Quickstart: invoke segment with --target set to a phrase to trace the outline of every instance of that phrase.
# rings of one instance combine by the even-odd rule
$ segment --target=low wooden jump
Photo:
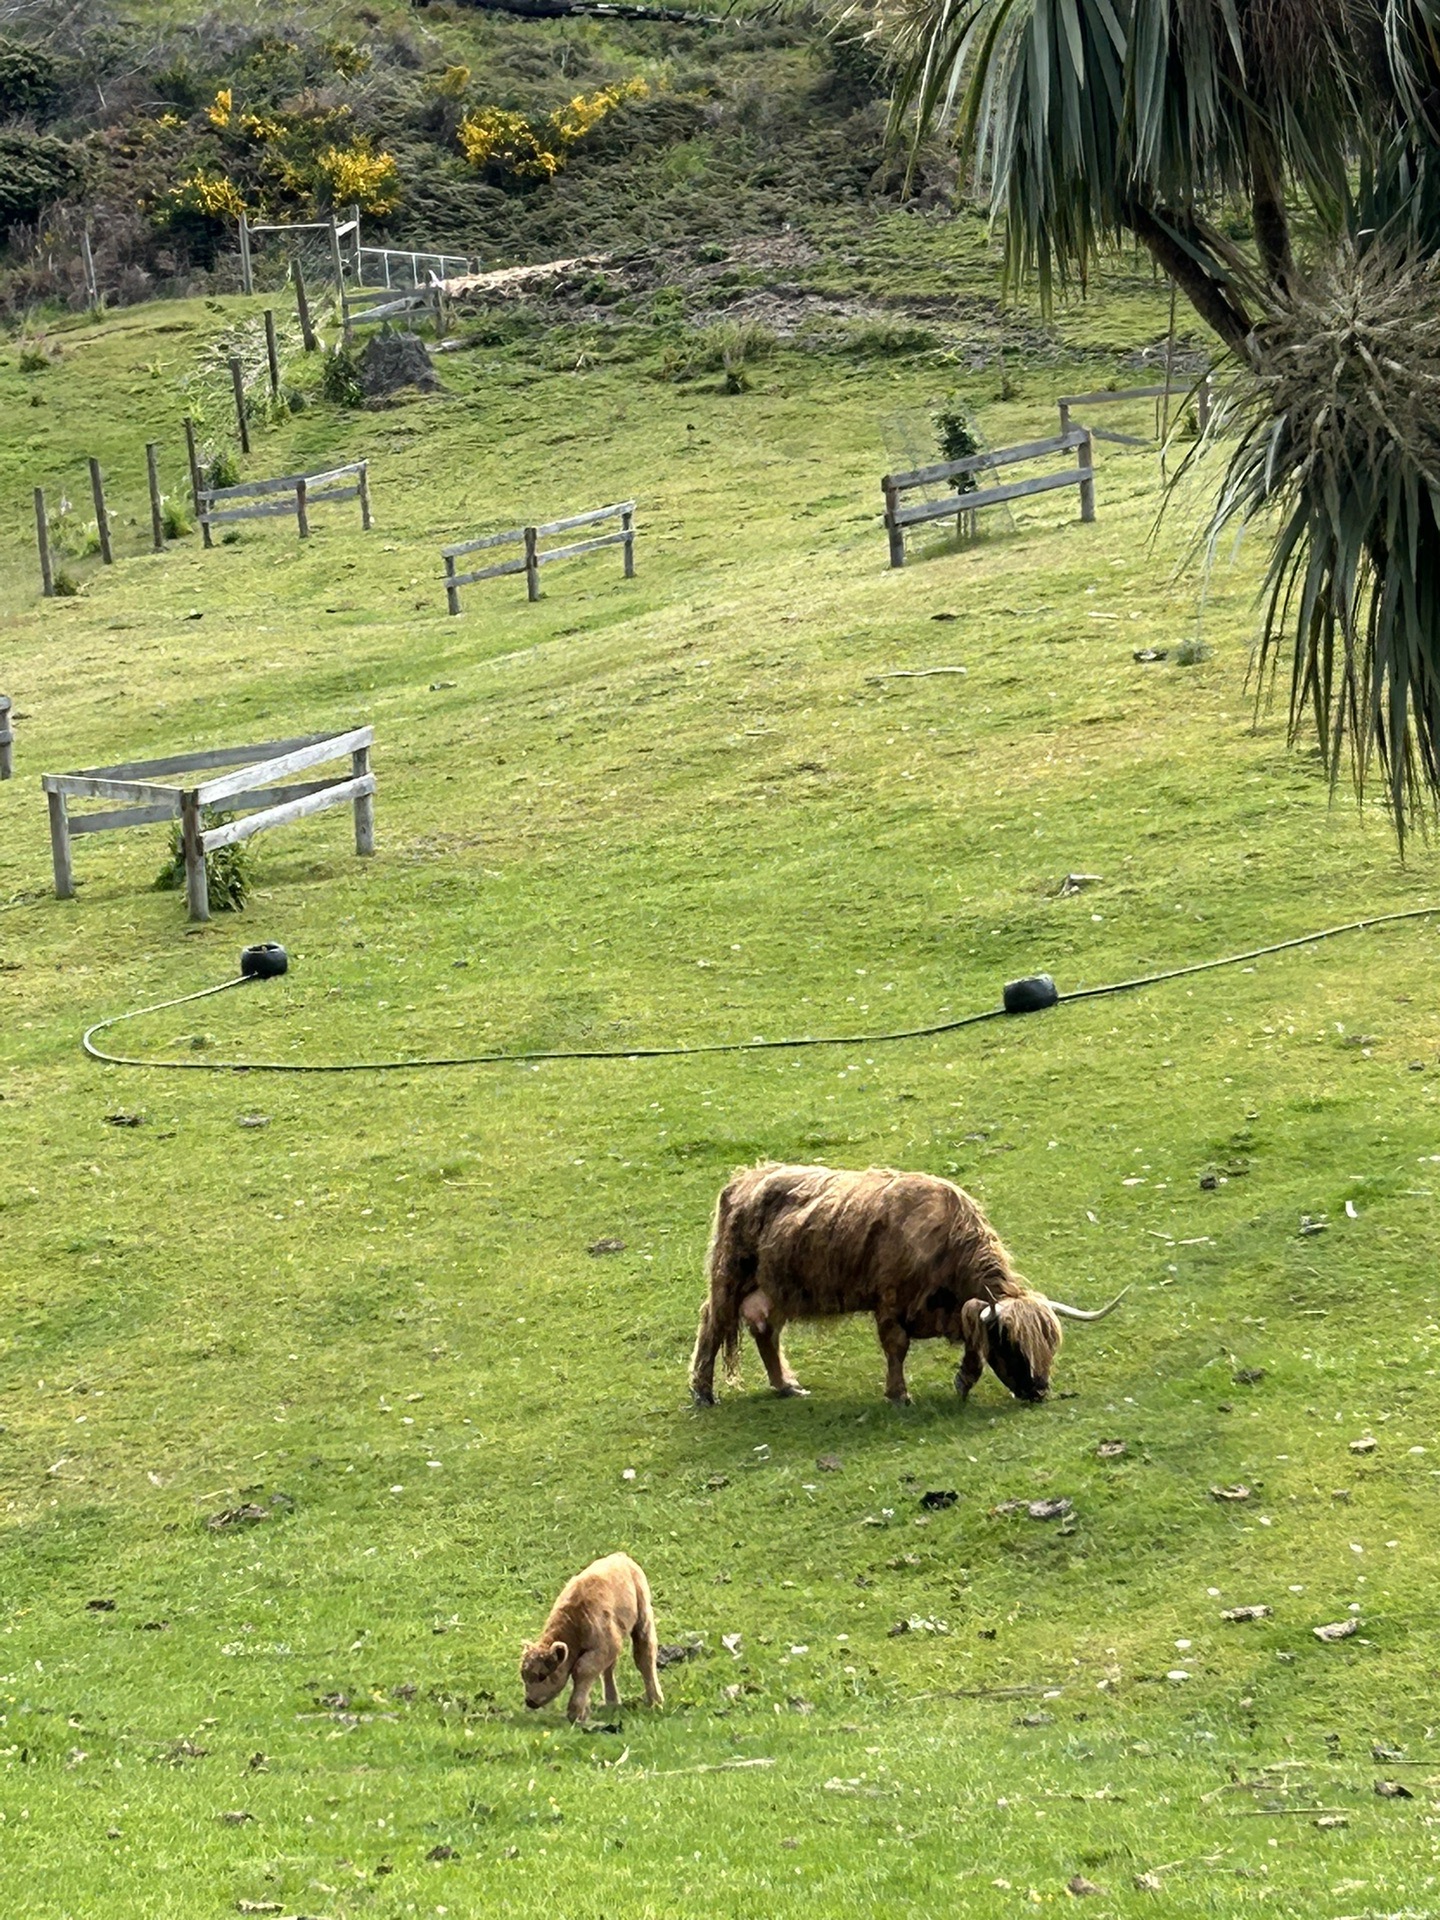
[[[904,473],[887,476],[881,482],[885,503],[885,518],[892,569],[905,566],[905,529],[941,519],[972,514],[987,507],[1066,486],[1077,486],[1080,494],[1080,519],[1090,523],[1096,518],[1091,430],[1083,427],[1068,430],[1056,437],[992,451]],[[903,507],[900,497],[907,491],[1067,451],[1075,451],[1077,464],[1060,472],[956,494],[948,499]]]
[[[74,897],[71,843],[73,836],[181,819],[189,917],[200,922],[209,918],[205,854],[337,805],[353,802],[357,855],[374,853],[374,778],[368,763],[374,728],[367,726],[339,734],[307,736],[257,745],[210,750],[69,773],[42,775],[41,785],[47,794],[56,897]],[[352,761],[349,778],[333,775],[293,783],[289,776],[346,756]],[[120,803],[104,811],[71,816],[68,805],[75,800],[104,800]],[[206,811],[240,812],[243,817],[206,828]],[[170,778],[226,768],[236,769],[193,784]]]
[[[0,780],[11,779],[13,771],[13,733],[11,723],[12,701],[9,696],[0,694]]]
[[[383,288],[344,288],[341,298],[343,333],[348,342],[356,328],[388,322],[431,319],[437,339],[444,339],[446,327],[444,291],[440,285],[399,289]]]
[[[541,525],[506,530],[440,550],[445,564],[444,584],[450,614],[460,614],[459,588],[506,574],[525,573],[528,599],[533,602],[540,598],[539,569],[545,563],[572,558],[609,546],[624,545],[624,578],[634,578],[635,502],[631,500]],[[538,543],[543,538],[618,517],[621,524],[619,530],[548,550],[541,550]],[[522,556],[462,574],[456,571],[455,561],[469,553],[517,544],[523,548]]]
[[[1173,383],[1121,389],[1111,389],[1084,394],[1063,396],[1057,400],[1061,433],[1071,431],[1073,409],[1142,399],[1163,400],[1188,398],[1192,390],[1187,384]],[[1208,373],[1194,390],[1198,424],[1202,434],[1208,425],[1212,406],[1211,377]],[[1146,445],[1139,437],[1091,426],[1093,437],[1128,445]],[[1156,438],[1160,432],[1159,409],[1157,405]]]
[[[244,520],[293,515],[297,519],[300,538],[309,538],[309,509],[359,498],[363,530],[370,530],[372,523],[368,482],[368,461],[361,461],[326,472],[278,477],[221,488],[196,489],[196,515],[202,529]]]

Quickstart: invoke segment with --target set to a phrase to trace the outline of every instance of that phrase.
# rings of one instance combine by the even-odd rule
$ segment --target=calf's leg
[[[663,1694],[658,1678],[656,1665],[657,1645],[653,1620],[647,1610],[637,1622],[631,1636],[634,1659],[643,1680],[647,1704],[654,1707],[663,1706]]]
[[[610,1666],[606,1668],[603,1674],[604,1695],[606,1706],[619,1706],[621,1702],[615,1681],[616,1663],[612,1660]]]
[[[583,1723],[588,1716],[590,1694],[596,1679],[601,1673],[600,1657],[588,1653],[578,1661],[572,1671],[573,1685],[567,1712],[569,1720],[573,1723]]]
[[[970,1392],[978,1382],[983,1372],[984,1362],[979,1352],[970,1346],[965,1347],[961,1364],[955,1375],[955,1387],[962,1399],[967,1398]]]

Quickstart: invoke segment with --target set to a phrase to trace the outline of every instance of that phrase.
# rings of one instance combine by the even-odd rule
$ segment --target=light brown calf
[[[614,1671],[626,1636],[630,1639],[635,1661],[643,1680],[647,1703],[658,1707],[664,1702],[656,1671],[656,1638],[649,1587],[644,1572],[629,1556],[618,1552],[595,1561],[567,1583],[555,1603],[538,1640],[525,1647],[520,1668],[527,1708],[539,1708],[555,1698],[569,1680],[574,1682],[567,1715],[573,1723],[587,1719],[590,1692],[596,1679],[603,1676],[606,1705],[620,1705]]]

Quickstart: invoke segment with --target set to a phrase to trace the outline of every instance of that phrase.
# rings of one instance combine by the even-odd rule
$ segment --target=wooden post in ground
[[[185,867],[187,907],[190,919],[194,921],[207,921],[209,917],[207,878],[202,840],[203,818],[197,790],[182,791],[182,841]]]
[[[184,424],[189,468],[191,480],[193,505],[197,523],[200,527],[204,548],[209,549],[213,544],[210,526],[204,522],[201,498],[201,480],[193,421],[186,417]]]
[[[100,301],[97,277],[90,235],[88,226],[82,231],[81,242],[88,301],[91,307],[99,307]]]
[[[246,416],[242,360],[232,356],[229,360],[237,417],[237,421],[242,450],[247,455],[251,452]]]
[[[93,500],[95,509],[102,562],[107,565],[113,564],[109,525],[105,502],[102,473],[97,459],[91,456],[89,463]]]
[[[371,530],[372,522],[368,481],[368,461],[361,461],[359,465],[358,482],[358,491],[362,517],[362,530]]]
[[[298,254],[292,261],[292,274],[296,298],[297,310],[302,336],[303,349],[306,353],[316,351],[319,344],[312,323],[301,263]]]
[[[239,242],[241,265],[242,291],[247,295],[253,293],[253,278],[247,213],[242,209],[239,215]]]
[[[621,517],[622,529],[624,536],[623,552],[624,556],[624,578],[634,578],[634,516],[632,511],[626,510]]]
[[[299,535],[301,539],[309,537],[309,528],[307,508],[307,480],[301,476],[296,483],[296,506]]]
[[[71,843],[65,795],[61,793],[47,792],[55,892],[58,899],[74,898],[74,888]]]
[[[1093,522],[1095,518],[1094,457],[1092,436],[1088,429],[1082,429],[1083,436],[1077,448],[1077,463],[1083,475],[1079,485],[1082,522]]]
[[[365,794],[356,797],[353,804],[356,852],[360,857],[373,855],[375,847],[373,795]],[[367,746],[352,752],[352,776],[358,779],[370,773],[369,750]]]
[[[152,541],[154,552],[164,551],[164,538],[162,504],[157,465],[157,443],[146,443],[147,472],[152,524]]]
[[[278,401],[280,393],[280,371],[274,313],[272,309],[266,309],[263,316],[266,342],[267,356],[272,399]]]
[[[54,597],[54,584],[48,536],[48,524],[44,491],[37,486],[34,490],[34,507],[42,583],[43,597]]]
[[[336,281],[337,297],[343,296],[344,286],[344,274],[337,220],[332,213],[329,224],[332,258]]]
[[[8,696],[0,695],[0,780],[9,780],[13,773],[13,760],[12,756],[13,734],[11,723],[12,702]]]
[[[458,588],[454,584],[456,572],[455,560],[453,556],[445,555],[445,570],[446,574],[445,587],[449,614],[458,615],[461,611]]]
[[[882,483],[885,502],[885,517],[889,546],[889,563],[892,568],[902,568],[905,563],[904,531],[896,519],[899,509],[899,493],[888,477]]]
[[[535,602],[540,598],[539,563],[537,551],[537,529],[533,526],[528,526],[523,529],[524,548],[524,559],[527,587],[528,601]]]
[[[1060,431],[1062,435],[1070,431],[1070,408],[1066,401],[1060,400],[1058,404]]]

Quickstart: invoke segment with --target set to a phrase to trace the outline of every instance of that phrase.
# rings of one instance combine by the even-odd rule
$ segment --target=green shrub
[[[58,597],[74,597],[80,592],[80,580],[67,569],[62,567],[53,574],[53,593]]]
[[[767,357],[775,352],[778,342],[772,331],[753,321],[722,321],[686,335],[680,342],[667,347],[661,363],[661,377],[673,380],[688,379],[707,372],[723,372],[726,376],[726,390],[734,392],[744,391],[748,385],[742,370],[747,364]]]
[[[888,320],[857,321],[847,329],[842,342],[842,351],[861,357],[892,357],[934,350],[941,344],[940,337],[931,329],[914,323]]]
[[[206,474],[207,486],[212,489],[230,487],[239,484],[240,472],[237,459],[231,451],[223,450],[212,457]]]
[[[51,345],[42,333],[22,340],[19,350],[18,361],[19,370],[23,373],[43,371],[53,365],[60,356],[59,349]]]
[[[38,46],[6,38],[0,40],[0,116],[9,117],[41,112],[52,104],[59,90],[56,64],[52,56]]]
[[[83,182],[83,170],[78,151],[63,140],[18,129],[0,131],[0,232],[12,225],[37,220],[47,206],[73,195]]]
[[[251,850],[248,843],[242,842],[220,848],[207,855],[205,862],[208,906],[211,912],[243,912],[251,889]],[[185,867],[182,825],[177,821],[171,826],[169,856],[152,884],[156,891],[182,891],[185,886]],[[234,816],[220,813],[211,821],[210,825],[223,825]]]
[[[362,404],[364,397],[357,362],[353,354],[344,345],[337,345],[325,354],[322,368],[321,389],[324,398],[334,404],[353,407]]]
[[[1199,664],[1211,657],[1212,649],[1207,643],[1198,638],[1187,638],[1176,647],[1174,658],[1178,666],[1187,667]]]
[[[161,511],[162,534],[165,539],[177,539],[189,535],[193,530],[193,525],[183,505],[174,497],[162,496]]]
[[[956,461],[974,457],[984,450],[970,410],[962,404],[952,402],[935,412],[934,421],[938,447],[943,461]],[[974,472],[956,477],[953,483],[957,493],[967,493],[977,490],[978,482]]]

